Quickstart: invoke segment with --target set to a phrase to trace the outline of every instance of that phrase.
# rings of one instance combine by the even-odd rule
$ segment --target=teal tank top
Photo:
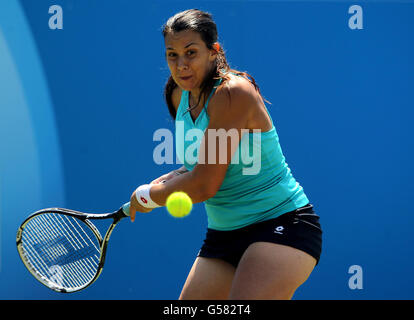
[[[308,204],[309,201],[302,188],[293,176],[286,162],[279,143],[279,138],[272,120],[272,127],[269,131],[248,133],[244,134],[235,153],[232,158],[221,186],[217,193],[211,198],[204,202],[208,220],[208,228],[219,230],[232,230],[244,227],[251,224],[274,218]],[[177,112],[175,122],[175,132],[176,154],[179,161],[190,171],[197,165],[198,153],[202,138],[209,123],[209,117],[207,113],[207,107],[211,97],[215,93],[214,88],[199,115],[194,122],[188,109],[189,103],[189,91],[182,91],[181,99]],[[215,84],[220,85],[221,79]]]

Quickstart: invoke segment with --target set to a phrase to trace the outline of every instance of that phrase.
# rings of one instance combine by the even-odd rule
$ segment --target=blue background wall
[[[165,61],[161,25],[174,13],[191,7],[212,12],[219,28],[220,39],[232,67],[250,72],[259,84],[263,95],[273,103],[268,107],[276,125],[288,164],[314,204],[324,229],[323,257],[308,281],[296,292],[295,299],[413,299],[414,267],[412,240],[413,212],[411,207],[413,144],[412,127],[414,92],[414,2],[410,1],[223,1],[161,1],[1,0],[0,9],[0,299],[176,299],[204,237],[206,219],[202,204],[197,204],[189,218],[178,220],[171,218],[163,208],[139,216],[134,225],[124,220],[112,236],[105,269],[99,280],[85,291],[68,295],[54,293],[33,279],[20,261],[15,246],[15,233],[21,221],[33,211],[44,207],[59,206],[90,212],[105,212],[114,210],[127,200],[135,187],[179,166],[154,164],[152,153],[158,143],[151,138],[158,128],[174,129],[161,93],[169,72]],[[363,7],[363,30],[350,30],[348,8],[355,4]],[[51,30],[48,25],[50,6],[56,4],[63,8],[63,30]],[[363,289],[350,290],[348,268],[357,264],[363,269]]]

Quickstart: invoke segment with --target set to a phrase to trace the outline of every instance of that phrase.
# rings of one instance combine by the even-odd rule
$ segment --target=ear
[[[215,60],[218,53],[220,49],[220,44],[217,42],[216,42],[212,45],[212,49],[210,49],[210,61],[214,61]]]

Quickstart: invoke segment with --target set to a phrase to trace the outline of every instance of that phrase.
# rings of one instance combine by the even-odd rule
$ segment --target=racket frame
[[[64,293],[70,293],[82,290],[89,286],[97,280],[103,270],[107,249],[109,239],[117,223],[123,218],[127,217],[121,207],[118,211],[111,213],[98,214],[88,213],[62,208],[48,208],[37,211],[24,220],[18,229],[16,237],[16,245],[20,257],[25,266],[34,277],[45,286],[57,292]],[[25,256],[25,252],[23,248],[22,237],[25,226],[35,217],[46,213],[52,213],[65,215],[76,218],[86,224],[96,237],[98,241],[100,250],[100,255],[97,270],[93,278],[87,283],[81,286],[70,289],[64,288],[57,285],[45,277],[32,266]],[[111,218],[114,220],[107,230],[103,238],[99,231],[90,220],[100,220],[109,219]]]

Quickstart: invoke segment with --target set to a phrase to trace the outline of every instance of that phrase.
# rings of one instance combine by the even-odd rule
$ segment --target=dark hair
[[[213,44],[218,41],[217,27],[213,19],[211,14],[197,9],[190,9],[176,14],[168,19],[162,30],[163,37],[172,32],[177,32],[189,30],[199,33],[201,38],[205,43],[208,49],[213,49]],[[222,78],[224,80],[229,79],[228,72],[244,77],[249,80],[260,94],[260,90],[252,76],[245,72],[241,72],[230,68],[225,56],[225,53],[221,45],[216,60],[216,65],[204,80],[201,86],[201,91],[198,103],[199,103],[202,97],[206,98],[212,90],[217,79]],[[177,86],[177,85],[170,74],[164,89],[164,95],[170,115],[175,119],[176,115],[176,111],[172,102],[172,92]]]

